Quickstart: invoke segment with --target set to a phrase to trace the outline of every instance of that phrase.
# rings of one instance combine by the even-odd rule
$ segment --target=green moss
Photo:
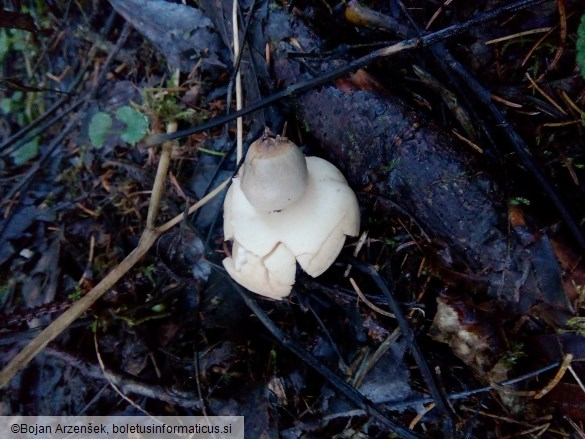
[[[515,365],[521,358],[525,356],[525,349],[524,345],[520,342],[515,341],[511,343],[509,351],[505,355],[505,356],[502,360],[507,367],[511,367]]]
[[[585,336],[585,317],[575,317],[570,319],[569,319],[567,323],[567,329],[581,336]]]
[[[526,206],[530,205],[530,200],[526,198],[517,196],[519,197],[510,198],[509,203],[510,205],[515,206],[526,205]]]

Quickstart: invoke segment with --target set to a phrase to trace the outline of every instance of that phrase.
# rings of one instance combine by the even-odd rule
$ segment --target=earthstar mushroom
[[[289,295],[295,280],[297,261],[303,270],[313,277],[319,276],[332,265],[343,247],[346,236],[356,236],[359,232],[359,206],[355,195],[338,169],[328,161],[315,157],[305,157],[294,143],[283,137],[273,137],[267,132],[250,146],[239,176],[233,179],[224,203],[224,238],[233,242],[232,255],[223,260],[223,265],[234,280],[254,293],[275,299],[281,299]]]

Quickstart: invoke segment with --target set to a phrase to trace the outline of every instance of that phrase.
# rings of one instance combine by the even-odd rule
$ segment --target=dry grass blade
[[[490,40],[485,42],[484,45],[489,45],[525,36],[539,33],[543,33],[551,31],[552,27],[545,27],[541,28],[533,29],[521,32]]]
[[[138,404],[122,392],[110,378],[108,371],[107,371],[101,355],[99,349],[99,344],[97,338],[97,328],[95,329],[93,338],[95,350],[99,365],[106,379],[110,385],[118,395],[125,400],[132,406],[147,416],[152,416],[147,412]]]
[[[236,89],[236,109],[237,111],[241,110],[243,104],[242,93],[242,86],[241,71],[237,63],[239,57],[240,51],[238,16],[238,4],[237,0],[233,0],[232,14],[233,38],[233,50],[234,66],[237,70],[235,79]],[[243,153],[243,120],[241,116],[236,119],[237,129],[237,164],[241,161]]]
[[[567,112],[549,95],[534,81],[528,72],[524,74],[529,81],[532,87],[538,91],[547,101],[563,114],[567,116]]]

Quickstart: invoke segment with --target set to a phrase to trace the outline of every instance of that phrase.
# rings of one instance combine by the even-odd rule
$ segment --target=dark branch
[[[164,142],[189,136],[219,126],[263,108],[286,97],[297,95],[327,83],[339,77],[363,67],[382,57],[389,57],[404,50],[427,47],[436,43],[456,36],[476,26],[491,21],[511,12],[516,12],[544,2],[546,0],[522,0],[506,6],[492,10],[459,24],[452,25],[444,29],[418,38],[414,38],[374,51],[343,66],[326,73],[319,77],[292,85],[244,108],[230,114],[218,117],[204,124],[187,128],[171,134],[156,134],[148,136],[145,140],[146,146],[153,146]]]

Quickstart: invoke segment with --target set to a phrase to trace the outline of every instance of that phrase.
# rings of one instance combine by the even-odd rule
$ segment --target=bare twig
[[[556,361],[541,368],[514,378],[497,383],[499,386],[509,385],[525,381],[531,378],[537,377],[541,374],[561,365],[561,361]],[[390,410],[397,410],[409,407],[414,407],[433,402],[433,397],[423,397],[425,398],[420,398],[387,404],[386,407]],[[464,399],[479,394],[490,392],[494,390],[493,383],[492,385],[462,392],[455,393],[447,395],[447,398],[451,401]]]
[[[568,369],[573,358],[573,354],[566,354],[556,374],[544,387],[539,390],[523,391],[519,391],[508,389],[502,384],[493,383],[492,385],[496,390],[512,395],[522,397],[531,397],[535,399],[540,399],[551,391],[560,381]]]
[[[65,330],[97,300],[106,292],[139,261],[149,250],[159,236],[182,220],[183,213],[158,228],[146,227],[136,248],[100,282],[39,334],[0,371],[0,388],[4,387],[16,374],[19,370],[23,368],[42,350]],[[150,202],[152,212],[148,217],[155,218],[158,210],[152,207],[153,203],[157,203],[163,190],[164,176],[155,181]],[[190,208],[189,213],[194,212],[223,190],[229,184],[229,178],[218,187]],[[159,167],[168,165],[159,163]]]
[[[167,175],[174,142],[170,141],[163,145],[153,186],[155,188],[162,188]],[[147,228],[155,228],[155,221],[163,191],[153,189],[150,200],[146,223]],[[175,132],[177,128],[177,121],[168,122],[167,133]]]
[[[577,382],[584,394],[585,392],[585,385],[578,375],[572,367],[570,364],[568,367],[569,372],[573,375],[573,377]]]
[[[19,370],[23,368],[42,350],[84,312],[99,298],[107,291],[127,272],[146,254],[155,241],[159,234],[156,229],[146,229],[143,233],[138,246],[130,254],[90,291],[73,305],[39,334],[0,371],[0,388],[4,387],[16,374]]]
[[[171,404],[190,409],[197,410],[201,409],[200,401],[196,398],[194,393],[184,391],[178,392],[177,389],[173,389],[146,381],[122,372],[111,369],[105,369],[107,376],[105,376],[103,368],[94,363],[80,359],[78,355],[49,346],[44,350],[43,354],[53,358],[56,358],[68,365],[68,367],[75,368],[82,376],[98,380],[105,380],[114,385],[124,394],[132,394],[165,402]]]
[[[534,81],[528,72],[525,72],[525,75],[528,80],[534,89],[535,89],[552,105],[564,115],[566,116],[567,112],[548,94]]]
[[[224,190],[226,186],[230,183],[231,177],[225,180],[218,186],[210,192],[204,197],[196,203],[191,206],[188,211],[189,215],[193,213],[199,209]],[[160,226],[156,229],[159,234],[166,232],[180,222],[184,218],[184,214],[179,214],[174,218],[166,223]]]
[[[367,361],[355,374],[353,378],[352,383],[355,387],[360,387],[362,383],[366,376],[378,362],[382,357],[388,350],[398,339],[400,335],[400,328],[396,328],[380,345],[373,354],[369,357]]]
[[[546,386],[536,393],[534,397],[535,399],[539,399],[543,397],[551,391],[560,381],[566,372],[570,365],[573,359],[573,354],[566,354],[561,365],[561,366],[553,378]]]
[[[484,42],[485,45],[493,44],[513,39],[522,37],[528,35],[540,33],[548,32],[553,28],[549,27],[533,29],[517,33],[494,39]]]
[[[238,20],[238,0],[233,0],[232,13],[233,52],[234,54],[234,67],[236,70],[235,82],[236,88],[236,111],[241,110],[243,102],[242,97],[242,88],[241,69],[237,63],[240,55],[239,31]],[[237,150],[237,163],[239,163],[243,154],[243,120],[241,116],[236,119],[237,132],[236,137]]]

